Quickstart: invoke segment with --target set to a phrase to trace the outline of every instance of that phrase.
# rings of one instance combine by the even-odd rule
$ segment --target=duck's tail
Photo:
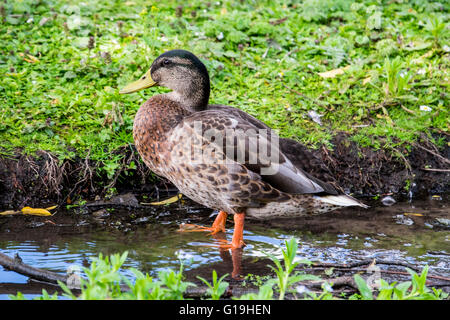
[[[365,208],[366,208],[370,207],[366,205],[352,197],[347,195],[329,195],[325,196],[317,196],[317,200],[318,199],[323,202],[334,205],[341,206],[357,206]]]

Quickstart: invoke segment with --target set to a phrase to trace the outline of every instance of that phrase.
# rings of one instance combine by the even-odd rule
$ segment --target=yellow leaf
[[[345,70],[349,69],[350,67],[350,65],[348,65],[348,66],[336,69],[335,69],[328,71],[320,73],[318,73],[318,75],[324,78],[333,78],[337,76],[337,75],[344,74]]]
[[[50,216],[51,214],[48,210],[40,208],[37,208],[25,207],[21,210],[23,214],[33,215],[40,216]]]
[[[8,210],[6,211],[0,212],[0,215],[11,215],[16,214],[21,212],[19,211]]]
[[[368,78],[363,79],[362,85],[363,84],[364,85],[370,82],[371,80],[371,76],[366,77]]]
[[[58,207],[56,206],[58,205],[55,205],[50,207],[44,208],[47,210],[52,210]]]
[[[165,200],[159,202],[143,203],[140,204],[144,205],[163,205],[170,204],[176,202],[181,199],[182,195],[183,194],[177,194],[177,195]]]
[[[24,60],[30,63],[35,63],[39,62],[39,59],[29,54],[27,54],[28,59],[26,58],[24,58]]]
[[[227,9],[224,7],[223,7],[220,12],[223,16],[224,15],[227,13]]]
[[[402,213],[406,216],[423,216],[423,214],[417,213]]]

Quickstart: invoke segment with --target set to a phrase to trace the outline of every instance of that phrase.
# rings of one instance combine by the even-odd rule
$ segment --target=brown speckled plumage
[[[133,133],[137,150],[148,167],[156,173],[170,180],[185,195],[204,206],[229,213],[244,213],[248,216],[259,219],[288,216],[298,216],[321,213],[336,209],[342,205],[363,205],[353,198],[343,195],[331,185],[302,170],[315,161],[305,148],[293,140],[281,138],[279,148],[274,149],[278,153],[280,172],[273,175],[263,175],[260,171],[264,166],[264,159],[257,155],[257,164],[248,161],[252,154],[236,142],[233,146],[235,153],[244,152],[245,156],[244,162],[239,162],[222,148],[224,142],[237,140],[227,130],[268,129],[269,135],[277,135],[262,122],[240,110],[229,106],[215,105],[207,105],[209,94],[209,79],[207,73],[199,66],[199,62],[183,51],[161,55],[153,64],[151,70],[157,70],[155,78],[174,92],[154,96],[142,105],[135,117]],[[196,152],[206,152],[209,161],[200,163],[193,161],[192,156]],[[204,138],[204,134],[209,130],[220,135],[223,141],[213,141]],[[176,57],[170,68],[164,68],[163,58]],[[258,136],[258,142],[271,143],[268,139]],[[201,125],[200,131],[194,125],[200,121]],[[326,170],[321,169],[317,171],[326,176]],[[177,80],[186,82],[178,87]],[[338,204],[341,199],[345,199],[344,204]]]

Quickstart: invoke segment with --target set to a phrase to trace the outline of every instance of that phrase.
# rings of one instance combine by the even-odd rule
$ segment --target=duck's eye
[[[164,59],[163,61],[163,65],[167,66],[167,65],[171,64],[171,61],[168,59]]]

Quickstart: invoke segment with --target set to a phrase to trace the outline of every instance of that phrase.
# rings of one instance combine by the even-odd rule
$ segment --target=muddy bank
[[[450,144],[448,135],[441,137],[446,143],[444,148],[438,149],[427,138],[410,146],[410,151],[405,147],[399,147],[394,150],[377,150],[366,147],[359,147],[344,133],[340,133],[333,140],[334,150],[330,151],[323,147],[312,151],[312,157],[306,163],[306,170],[320,178],[339,186],[344,190],[357,196],[371,196],[393,193],[397,199],[413,195],[415,198],[450,192],[450,171],[449,173]],[[26,205],[35,206],[50,203],[69,204],[78,199],[92,200],[96,197],[103,197],[114,188],[117,193],[144,193],[153,198],[158,196],[159,190],[167,191],[174,188],[166,180],[155,177],[143,164],[133,147],[127,147],[117,152],[123,155],[122,164],[113,177],[109,178],[97,169],[102,165],[89,159],[66,160],[61,163],[56,157],[47,152],[41,151],[35,156],[22,155],[19,150],[14,156],[0,158],[0,208],[19,208]],[[133,161],[136,165],[136,169],[129,169],[129,164]]]

